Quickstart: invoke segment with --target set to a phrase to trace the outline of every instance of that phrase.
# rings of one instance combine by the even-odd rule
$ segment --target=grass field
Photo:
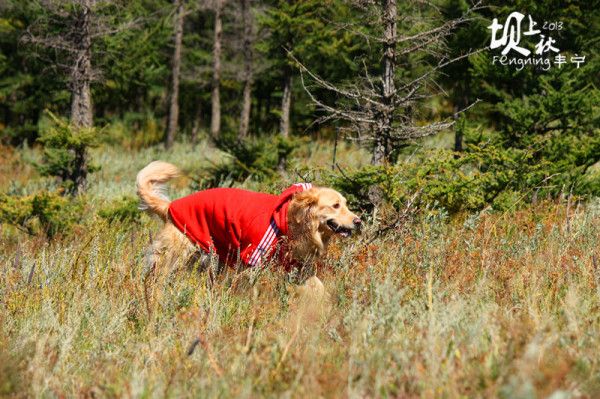
[[[194,149],[181,143],[169,155],[152,148],[135,154],[110,147],[95,151],[95,160],[104,168],[91,179],[83,221],[71,232],[52,240],[26,235],[4,225],[0,233],[0,397],[401,397],[454,398],[469,397],[540,398],[600,397],[600,270],[598,248],[600,205],[596,202],[578,206],[553,201],[506,213],[490,212],[447,219],[441,211],[419,219],[372,241],[373,233],[386,219],[369,220],[363,235],[335,244],[319,275],[328,290],[329,300],[318,304],[297,296],[275,264],[263,271],[227,272],[215,276],[181,268],[157,272],[144,277],[141,253],[160,223],[144,215],[139,222],[109,222],[97,216],[97,210],[123,195],[134,196],[133,182],[136,172],[152,159],[163,158],[192,171],[218,159],[204,144]],[[49,183],[39,177],[28,163],[39,155],[32,149],[6,153],[0,164],[2,190],[29,192]],[[325,166],[330,160],[330,147],[314,142],[303,155],[307,166]],[[345,147],[339,154],[342,165],[364,162],[362,152]],[[248,184],[253,189],[276,190],[297,178],[290,173],[277,188]],[[174,186],[174,196],[190,192],[185,179]]]

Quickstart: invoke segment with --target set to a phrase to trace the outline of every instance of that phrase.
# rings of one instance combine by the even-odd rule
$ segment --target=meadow
[[[200,272],[182,267],[145,273],[142,253],[160,223],[144,214],[138,219],[118,221],[99,217],[98,212],[124,196],[134,197],[134,174],[149,161],[158,158],[175,163],[191,174],[222,157],[206,143],[193,146],[180,142],[168,153],[157,146],[133,151],[107,146],[94,150],[93,160],[103,168],[92,176],[85,198],[82,220],[72,230],[51,238],[26,234],[4,224],[0,230],[0,397],[303,397],[542,398],[600,397],[600,271],[597,242],[600,231],[600,202],[576,203],[567,199],[547,201],[503,212],[486,211],[450,217],[439,209],[423,213],[381,235],[375,233],[387,224],[386,211],[367,217],[363,234],[335,243],[318,274],[328,292],[328,300],[317,303],[297,295],[293,286],[275,263],[262,270]],[[30,163],[40,157],[37,149],[2,149],[0,188],[27,194],[51,182],[39,176]],[[330,161],[331,145],[313,141],[301,156],[303,168],[322,167]],[[356,166],[369,160],[366,154],[348,145],[338,150],[339,163]],[[299,178],[291,172],[274,184],[244,183],[242,187],[275,192]],[[175,182],[170,194],[174,197],[191,192],[189,178]]]

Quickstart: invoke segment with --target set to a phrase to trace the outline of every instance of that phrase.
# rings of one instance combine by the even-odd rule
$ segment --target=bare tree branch
[[[440,52],[444,49],[444,39],[459,26],[474,19],[473,12],[482,8],[480,0],[476,2],[461,16],[416,34],[402,36],[397,34],[397,21],[410,22],[408,16],[397,17],[396,0],[385,0],[380,3],[367,0],[360,0],[357,6],[365,9],[368,14],[376,17],[376,23],[384,27],[381,36],[373,36],[356,27],[352,22],[338,25],[339,29],[351,31],[371,43],[380,43],[383,48],[381,76],[373,76],[373,69],[368,67],[363,59],[363,76],[357,76],[353,81],[342,84],[335,84],[321,77],[288,52],[289,57],[294,61],[300,72],[302,86],[310,99],[323,114],[313,122],[322,123],[333,121],[342,121],[348,124],[339,128],[344,133],[357,133],[352,139],[357,141],[371,143],[378,147],[379,155],[373,155],[376,162],[389,155],[392,150],[387,146],[400,146],[407,142],[433,135],[452,126],[455,122],[449,118],[417,127],[413,122],[413,104],[444,91],[433,78],[445,67],[485,50],[480,49],[449,58]],[[420,74],[406,81],[395,74],[395,68],[398,64],[396,57],[415,53],[429,54],[439,61]],[[332,93],[336,99],[334,104],[323,100],[316,94],[320,90]],[[463,112],[473,106],[476,102],[457,112]],[[403,47],[399,52],[397,48],[401,43]]]

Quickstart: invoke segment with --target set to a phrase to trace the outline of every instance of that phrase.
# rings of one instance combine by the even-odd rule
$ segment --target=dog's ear
[[[302,205],[303,206],[308,207],[316,205],[318,201],[317,189],[313,188],[308,190],[298,192],[294,194],[293,200]]]
[[[315,188],[307,190],[295,193],[292,201],[293,201],[298,210],[299,211],[295,212],[294,219],[296,223],[300,223],[308,217],[312,212],[313,207],[317,204],[319,199]]]

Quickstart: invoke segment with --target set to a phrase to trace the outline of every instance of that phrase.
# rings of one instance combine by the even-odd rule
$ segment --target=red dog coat
[[[294,193],[312,188],[311,183],[298,183],[288,188],[279,195],[274,195],[233,188],[219,188],[202,191],[173,201],[169,207],[169,213],[174,225],[190,239],[208,253],[215,251],[221,261],[233,266],[239,257],[244,264],[251,266],[259,265],[264,257],[269,257],[273,254],[278,238],[288,234],[287,213],[289,203]]]

